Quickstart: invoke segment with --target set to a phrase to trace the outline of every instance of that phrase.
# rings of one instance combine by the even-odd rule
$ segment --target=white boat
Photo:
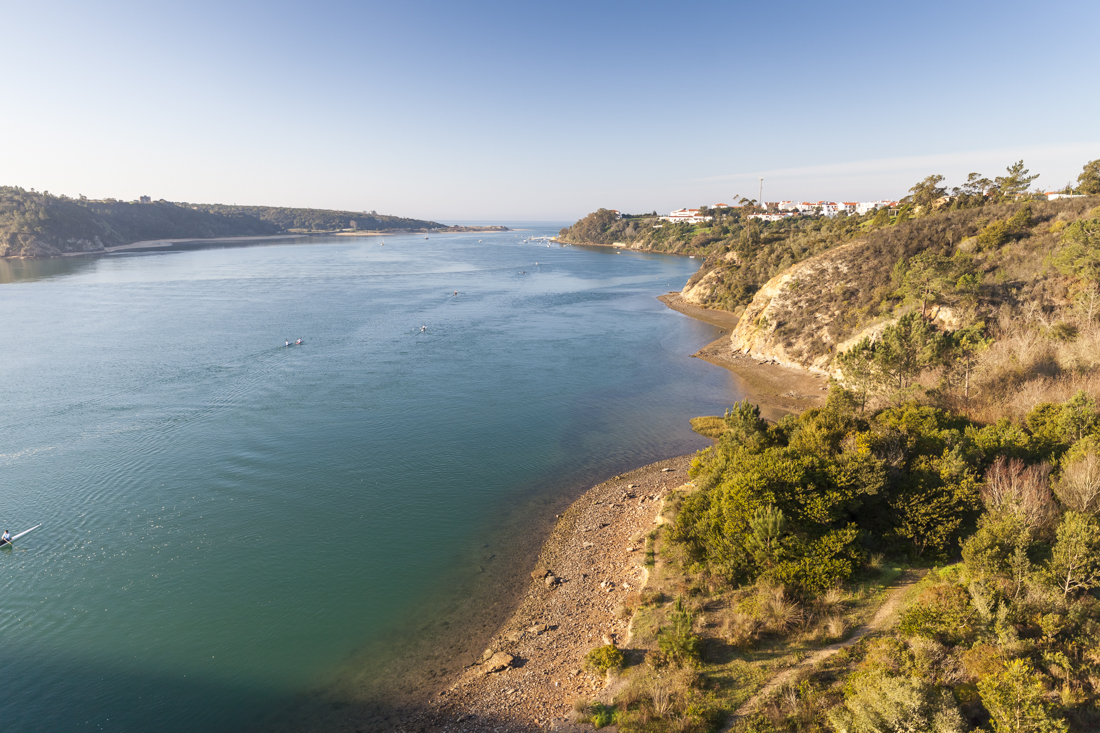
[[[11,538],[10,542],[6,541],[0,541],[0,547],[7,546],[11,545],[16,540],[24,536],[34,530],[42,526],[41,524],[26,530],[15,535]]]

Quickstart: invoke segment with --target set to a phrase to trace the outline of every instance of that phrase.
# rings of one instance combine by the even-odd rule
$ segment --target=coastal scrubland
[[[289,232],[421,230],[442,227],[434,222],[368,213],[275,207],[174,203],[162,200],[143,203],[68,197],[4,186],[0,188],[0,257],[47,257],[70,253],[102,251],[106,248],[157,239],[201,239],[221,237],[272,236]]]
[[[989,195],[971,178],[973,194],[946,196],[938,176],[919,182],[898,212],[793,228],[775,251],[793,252],[812,230],[834,237],[764,279],[742,265],[754,259],[719,244],[685,295],[709,276],[714,287],[707,306],[741,311],[727,348],[820,370],[833,379],[826,404],[770,423],[748,401],[692,425],[716,442],[693,459],[691,484],[667,499],[663,521],[646,537],[648,584],[630,599],[632,639],[625,645],[594,645],[589,664],[611,681],[604,693],[576,700],[574,720],[600,727],[614,723],[621,731],[994,731],[1088,731],[1100,728],[1100,280],[1100,189],[1089,189],[1094,162],[1082,173],[1081,198],[1049,202],[1019,191]],[[1031,183],[1019,163],[1007,172]]]
[[[1095,730],[1100,723],[1100,602],[1095,593],[1100,584],[1100,412],[1083,392],[1061,404],[1039,404],[1022,420],[984,424],[911,398],[875,411],[862,410],[856,393],[834,386],[826,406],[768,424],[748,402],[729,409],[716,445],[698,454],[691,469],[694,486],[666,503],[667,522],[651,532],[647,546],[653,548],[650,582],[631,599],[633,638],[620,661],[605,648],[590,655],[592,663],[619,678],[611,695],[578,701],[576,718],[598,724],[615,723],[622,731],[715,730],[724,725],[743,731],[950,731]],[[922,576],[889,618],[868,626],[893,586],[903,577]],[[773,677],[829,644],[835,652],[757,696]],[[839,645],[858,631],[858,642]]]

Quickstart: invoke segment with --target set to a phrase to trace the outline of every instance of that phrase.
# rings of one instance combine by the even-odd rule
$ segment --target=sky
[[[824,3],[702,2],[330,2],[238,2],[73,2],[0,0],[0,183],[67,195],[348,209],[448,221],[575,220],[600,207],[638,213],[757,197],[761,176],[766,201],[896,199],[926,175],[942,174],[955,186],[972,170],[992,178],[1021,158],[1044,189],[1060,189],[1100,154],[1100,57],[1095,42],[1100,2],[1025,2]]]

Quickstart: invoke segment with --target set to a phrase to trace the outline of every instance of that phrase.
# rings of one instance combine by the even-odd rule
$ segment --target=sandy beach
[[[249,236],[210,238],[194,238],[147,240],[124,245],[108,247],[98,250],[62,253],[61,257],[68,257],[94,255],[117,252],[169,250],[181,244],[208,244],[212,245],[286,239],[299,237],[303,235],[271,235],[267,236]]]

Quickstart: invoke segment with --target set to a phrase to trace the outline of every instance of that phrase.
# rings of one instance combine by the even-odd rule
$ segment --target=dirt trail
[[[783,670],[770,680],[754,695],[737,710],[723,729],[722,733],[728,733],[738,720],[757,711],[761,705],[774,691],[796,678],[801,673],[814,667],[821,662],[843,649],[851,646],[870,633],[883,630],[894,617],[906,593],[924,576],[924,571],[907,571],[899,579],[876,612],[871,621],[857,628],[852,635],[843,641],[835,643],[813,652],[796,664]]]

